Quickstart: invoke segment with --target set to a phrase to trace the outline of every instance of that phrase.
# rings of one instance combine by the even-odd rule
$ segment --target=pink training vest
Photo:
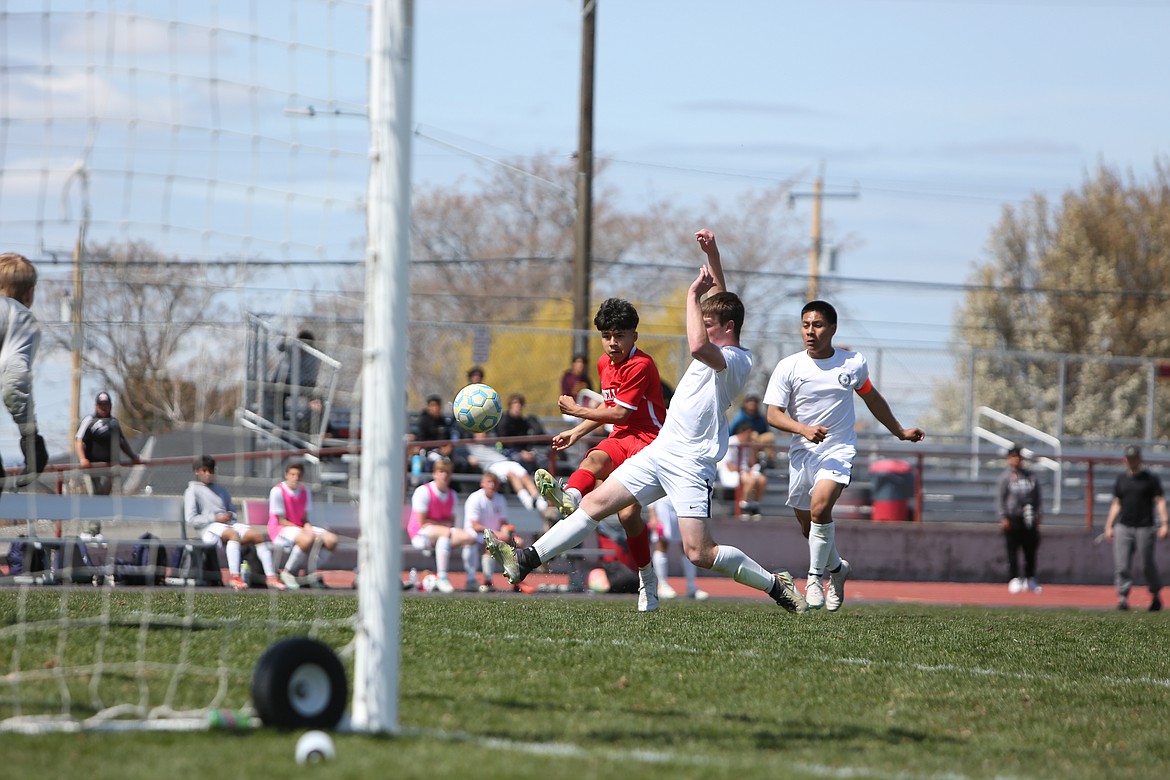
[[[301,486],[296,494],[291,493],[283,481],[278,485],[281,490],[285,509],[285,519],[290,523],[296,526],[303,526],[305,518],[309,492]],[[270,539],[274,540],[279,536],[281,525],[277,514],[270,512],[268,523],[268,530]]]
[[[455,493],[449,489],[446,498],[440,496],[433,483],[425,484],[429,494],[429,498],[425,522],[452,527],[454,523]],[[424,523],[417,515],[417,513],[412,510],[407,529],[409,538],[413,538],[418,532]]]

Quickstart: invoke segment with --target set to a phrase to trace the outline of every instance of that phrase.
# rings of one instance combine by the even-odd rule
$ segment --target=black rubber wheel
[[[252,680],[252,699],[257,713],[265,725],[283,729],[332,729],[341,721],[348,699],[347,679],[341,661],[329,646],[317,640],[306,637],[294,637],[279,641],[268,648],[257,663]]]

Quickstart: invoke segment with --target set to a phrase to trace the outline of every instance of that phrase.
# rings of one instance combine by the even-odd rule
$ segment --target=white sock
[[[291,552],[285,564],[285,571],[295,576],[307,557],[305,552],[298,546],[294,544]]]
[[[655,550],[652,553],[652,562],[654,570],[660,581],[666,582],[669,570],[669,558],[666,552]]]
[[[732,578],[736,581],[767,593],[775,580],[773,575],[739,549],[728,545],[719,545],[712,568],[716,572]]]
[[[462,548],[462,558],[464,570],[469,578],[474,578],[477,570],[475,558],[479,552],[478,545],[467,545]]]
[[[235,576],[239,576],[241,559],[241,543],[237,540],[225,542],[225,548],[227,561],[230,574]]]
[[[491,583],[494,570],[493,559],[491,555],[485,552],[481,556],[481,570],[485,578],[487,584]]]
[[[550,530],[540,537],[533,545],[539,556],[542,563],[547,562],[557,555],[580,544],[587,537],[589,533],[597,528],[598,523],[583,511],[578,509],[567,517],[554,524]]]
[[[266,576],[274,576],[276,572],[275,569],[272,551],[272,547],[270,541],[254,545],[258,557],[261,563]]]
[[[809,575],[822,576],[829,559],[830,553],[834,546],[835,530],[833,523],[820,524],[812,523],[810,528],[809,541],[809,550],[810,556]]]
[[[565,488],[564,491],[567,495],[571,496],[575,499],[574,503],[579,505],[583,497],[583,495],[579,489],[574,487],[572,488]]]
[[[682,568],[686,581],[687,593],[691,594],[695,593],[697,589],[696,582],[696,577],[697,567],[688,559],[685,554],[682,557]]]
[[[436,574],[441,579],[447,579],[449,567],[449,563],[451,548],[451,542],[450,537],[442,537],[435,541],[434,547],[436,566]]]
[[[544,510],[548,509],[549,505],[546,499],[542,496],[538,495],[535,499],[535,506],[538,510],[543,512]]]
[[[525,508],[529,510],[534,509],[534,502],[533,497],[526,489],[522,489],[517,492],[517,497]]]

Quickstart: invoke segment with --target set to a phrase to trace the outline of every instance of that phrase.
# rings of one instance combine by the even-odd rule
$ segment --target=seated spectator
[[[303,566],[310,574],[319,569],[327,556],[327,552],[336,549],[338,537],[328,530],[313,525],[310,520],[312,512],[312,496],[308,487],[302,483],[304,467],[300,462],[292,462],[286,467],[283,481],[271,489],[269,497],[269,512],[268,531],[271,541],[290,554],[278,575],[288,589],[298,589],[300,584],[296,576]]]
[[[655,501],[649,505],[649,518],[647,525],[651,530],[653,544],[652,563],[659,582],[659,597],[667,599],[677,598],[677,593],[668,583],[669,567],[669,550],[671,542],[677,540],[681,549],[682,541],[677,514],[668,496]],[[705,600],[710,595],[696,586],[696,567],[689,559],[684,550],[681,556],[681,564],[686,581],[686,598]]]
[[[469,495],[464,506],[463,529],[475,536],[476,544],[463,547],[464,568],[467,575],[465,590],[485,592],[493,591],[493,559],[485,550],[483,535],[485,529],[492,530],[496,537],[515,547],[524,543],[514,532],[514,528],[507,520],[507,503],[499,492],[500,478],[491,471],[484,471],[480,481],[480,488]],[[477,571],[482,571],[483,583],[477,583]]]
[[[741,517],[760,518],[759,505],[767,485],[767,479],[759,463],[753,463],[755,448],[752,442],[753,431],[748,422],[741,420],[733,430],[733,434],[729,442],[727,452],[717,465],[717,469],[721,486],[733,490],[739,488],[739,512]]]
[[[476,384],[484,382],[484,371],[479,365],[474,365],[468,371],[466,377],[468,384]]]
[[[765,414],[760,409],[760,396],[753,394],[748,394],[745,398],[741,407],[729,424],[729,430],[734,431],[741,423],[746,421],[750,425],[752,433],[749,441],[760,446],[756,450],[755,460],[764,470],[768,469],[775,460],[776,455],[774,434],[769,427]]]
[[[497,437],[511,437],[544,435],[546,431],[537,417],[525,413],[526,400],[524,395],[517,393],[510,396],[505,412],[494,432]],[[505,446],[505,454],[511,459],[521,463],[530,474],[544,466],[542,459],[538,457],[535,444],[514,444]]]
[[[470,464],[485,472],[489,471],[497,475],[501,482],[507,481],[525,508],[538,510],[546,521],[550,523],[560,518],[559,512],[550,506],[543,496],[539,494],[532,476],[522,465],[511,459],[496,447],[485,443],[488,433],[476,433],[467,447]]]
[[[459,436],[459,430],[451,416],[445,413],[443,406],[443,400],[439,395],[433,394],[427,397],[425,408],[420,412],[416,421],[412,440],[419,442],[448,442],[427,447],[417,446],[411,448],[411,453],[416,452],[422,456],[424,471],[430,471],[432,463],[442,458],[450,460],[458,473],[465,473],[471,470],[468,464],[466,452],[464,448],[453,443]]]
[[[229,570],[229,586],[236,590],[244,590],[249,586],[240,575],[242,554],[241,544],[252,544],[265,572],[267,586],[276,590],[286,590],[285,586],[276,575],[272,554],[272,545],[261,532],[238,520],[232,499],[226,488],[215,482],[215,458],[204,455],[194,461],[195,480],[189,483],[184,493],[184,517],[189,527],[200,535],[201,541],[206,544],[217,543],[224,548]]]
[[[590,571],[586,580],[586,588],[597,593],[638,593],[638,567],[626,543],[626,535],[621,526],[602,523],[597,526],[598,547],[604,551],[600,559],[599,566]]]
[[[477,540],[475,535],[461,527],[456,527],[456,497],[451,485],[453,466],[449,460],[439,459],[433,465],[433,481],[418,486],[412,495],[411,510],[406,529],[413,548],[422,551],[434,550],[438,591],[450,594],[454,589],[448,578],[451,549],[475,545]]]

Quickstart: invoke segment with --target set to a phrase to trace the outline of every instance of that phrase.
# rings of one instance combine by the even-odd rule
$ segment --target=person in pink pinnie
[[[279,573],[281,581],[290,589],[300,588],[296,573],[302,567],[312,563],[311,554],[316,544],[325,551],[335,550],[338,540],[336,534],[311,524],[312,500],[311,491],[301,482],[305,468],[300,462],[291,462],[286,468],[283,481],[270,490],[268,532],[273,544],[289,553],[284,566]],[[319,548],[316,569],[323,562],[325,555]]]

